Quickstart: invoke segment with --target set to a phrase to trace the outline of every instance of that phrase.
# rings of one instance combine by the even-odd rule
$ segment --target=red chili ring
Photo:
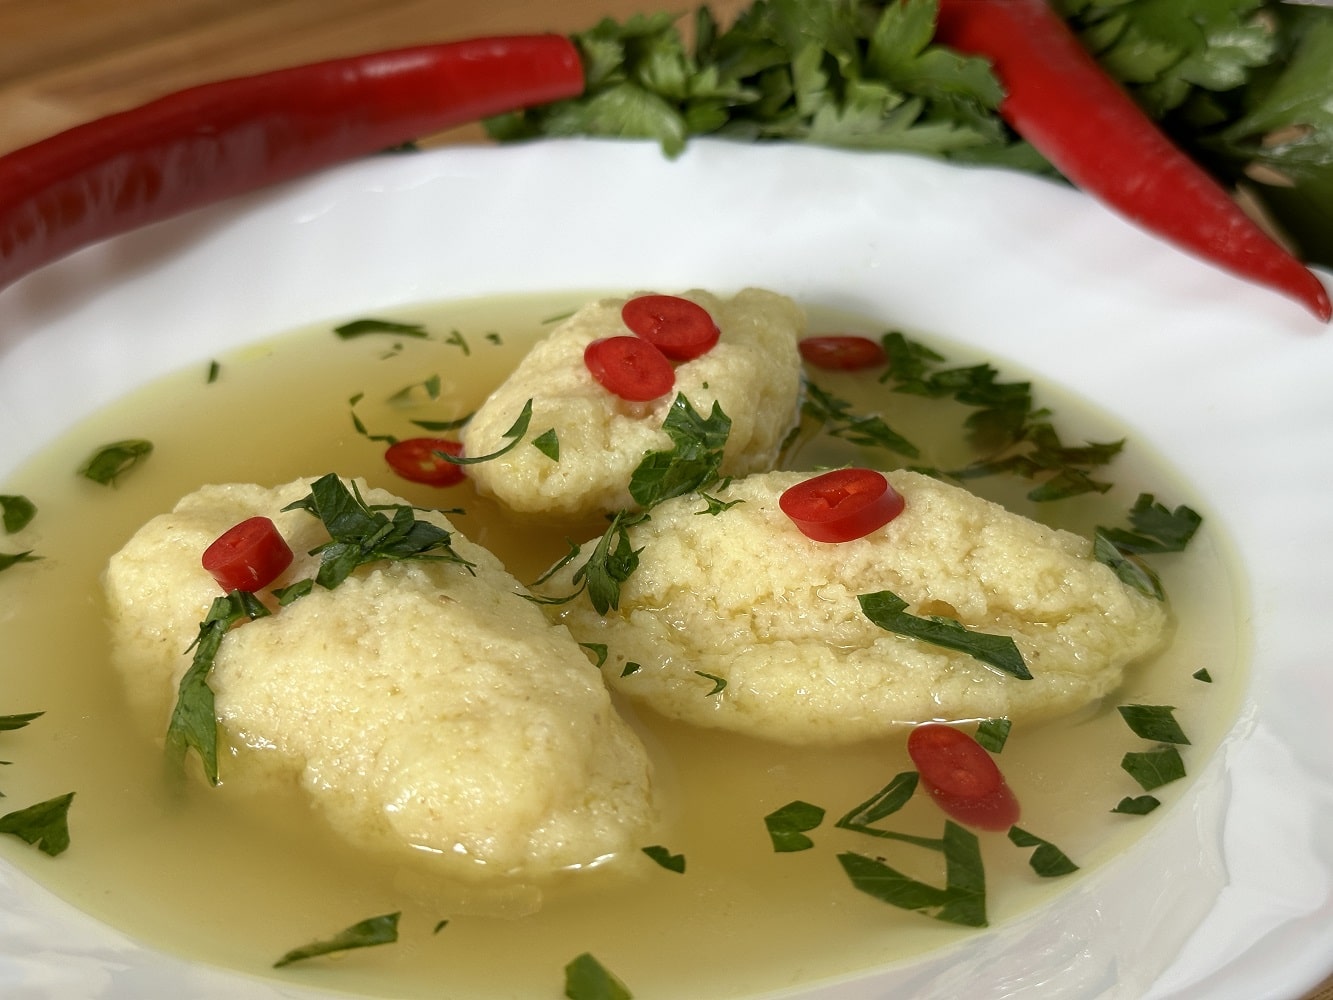
[[[879,471],[861,468],[846,468],[832,471],[796,484],[784,491],[779,500],[780,508],[808,538],[823,542],[845,542],[867,535],[893,520],[905,507],[905,500]]]
[[[708,352],[718,342],[720,332],[712,317],[703,307],[692,301],[678,296],[666,295],[643,295],[628,300],[622,308],[622,320],[630,330],[659,349],[666,357],[679,361],[692,360]]]

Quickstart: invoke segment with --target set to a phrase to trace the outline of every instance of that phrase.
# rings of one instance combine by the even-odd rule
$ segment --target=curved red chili
[[[559,35],[524,35],[475,39],[350,57],[192,87],[127,111],[81,125],[0,157],[0,289],[42,265],[93,242],[225,198],[488,116],[581,94],[585,82],[578,52],[571,40]]]
[[[999,108],[1001,115],[1074,184],[1097,197],[1134,222],[1207,261],[1294,298],[1325,322],[1333,318],[1333,304],[1320,280],[1244,214],[1224,188],[1174,144],[1099,65],[1046,0],[941,0],[936,35],[939,41],[955,49],[988,57],[1007,93]]]

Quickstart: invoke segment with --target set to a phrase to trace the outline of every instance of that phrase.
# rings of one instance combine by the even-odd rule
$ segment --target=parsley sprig
[[[544,599],[544,603],[565,603],[586,590],[593,606],[601,615],[618,608],[621,587],[638,567],[640,550],[633,549],[629,530],[649,519],[649,510],[666,500],[706,489],[721,481],[720,468],[732,421],[715,401],[707,418],[696,411],[685,394],[677,394],[662,425],[674,446],[645,455],[630,477],[629,490],[640,509],[616,511],[588,558],[575,572],[571,581],[578,587],[571,595]],[[579,546],[575,546],[545,578],[580,554]]]
[[[428,521],[417,519],[414,508],[401,504],[375,505],[367,504],[354,484],[351,489],[335,474],[327,474],[314,482],[307,496],[288,505],[284,510],[303,510],[318,518],[330,535],[329,541],[311,550],[310,555],[320,554],[321,561],[314,583],[327,589],[335,588],[360,566],[379,561],[424,560],[454,563],[471,569],[474,564],[462,557],[451,546],[451,532]]]

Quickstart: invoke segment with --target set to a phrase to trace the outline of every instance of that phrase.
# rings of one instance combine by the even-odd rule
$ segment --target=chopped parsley
[[[532,439],[532,445],[538,449],[545,456],[553,461],[558,462],[560,457],[560,446],[557,431],[551,428]]]
[[[1029,860],[1030,866],[1037,875],[1046,878],[1063,876],[1078,870],[1078,866],[1056,846],[1030,833],[1015,825],[1008,830],[1008,838],[1016,846],[1022,848],[1031,847],[1036,848]]]
[[[71,792],[16,811],[0,816],[0,833],[15,836],[36,847],[45,854],[54,857],[64,852],[69,847],[68,810],[75,794]]]
[[[686,868],[686,860],[684,854],[673,854],[665,847],[658,844],[642,848],[642,852],[660,866],[670,871],[683,874]]]
[[[181,766],[191,748],[198,754],[206,776],[211,784],[218,785],[217,725],[214,694],[206,681],[223,638],[234,624],[267,616],[269,612],[255,596],[240,590],[214,599],[191,648],[194,652],[192,663],[179,682],[178,693],[166,736],[166,748],[169,759]]]
[[[13,553],[0,553],[0,572],[17,564],[38,561],[42,558],[33,554],[32,550],[24,550],[24,551]]]
[[[775,853],[791,853],[807,850],[814,847],[814,842],[807,834],[821,825],[826,814],[823,808],[801,800],[795,800],[766,815],[764,822]]]
[[[94,482],[104,485],[113,485],[118,478],[126,473],[150,455],[153,449],[152,443],[142,439],[127,439],[105,445],[97,449],[77,470],[78,474]]]
[[[0,523],[7,534],[15,533],[26,527],[33,519],[37,513],[37,509],[34,503],[26,497],[19,495],[0,495]]]
[[[917,911],[940,921],[973,927],[987,927],[984,868],[976,834],[947,819],[940,839],[898,837],[944,855],[946,885],[939,887],[913,878],[893,868],[882,859],[851,852],[838,854],[838,860],[855,888],[881,901],[900,908]]]
[[[836,826],[861,833],[895,839],[898,835],[871,826],[876,822],[899,811],[911,798],[919,785],[919,774],[915,771],[906,771],[898,774],[883,788],[870,798],[856,806],[837,821]]]
[[[429,335],[422,324],[402,322],[376,318],[362,318],[335,327],[333,332],[343,340],[374,334],[391,334],[399,336],[425,339]]]
[[[627,987],[591,954],[585,952],[569,962],[565,967],[565,987],[564,996],[569,1000],[632,1000],[632,995]]]
[[[1145,794],[1137,797],[1125,797],[1110,811],[1114,813],[1132,815],[1145,815],[1153,811],[1161,805],[1160,801],[1154,796]]]
[[[725,678],[699,670],[694,670],[695,674],[711,682],[712,686],[706,695],[711,697],[720,693],[726,688],[728,682]]]
[[[1168,746],[1149,751],[1125,753],[1120,766],[1147,792],[1184,777],[1186,772],[1182,758],[1175,746]]]
[[[1174,717],[1172,706],[1164,706],[1132,704],[1118,707],[1119,714],[1134,733],[1141,737],[1155,742],[1188,745],[1190,741]]]
[[[1165,595],[1158,576],[1138,558],[1144,554],[1183,552],[1202,522],[1202,516],[1184,504],[1171,510],[1156,502],[1153,494],[1140,494],[1128,514],[1131,529],[1097,527],[1094,537],[1094,557],[1109,566],[1123,582],[1147,595],[1163,601]]]
[[[975,735],[976,741],[984,748],[992,753],[1001,753],[1008,739],[1012,726],[1011,720],[1007,718],[993,718],[981,721],[978,726]]]
[[[0,732],[14,731],[25,727],[46,713],[39,711],[38,712],[4,715],[0,717]]]
[[[873,624],[887,631],[964,653],[999,671],[1024,680],[1032,677],[1012,637],[970,630],[956,620],[939,616],[917,617],[906,612],[907,602],[887,590],[858,596],[862,611]]]
[[[423,560],[453,563],[471,569],[473,564],[456,553],[451,545],[451,533],[435,524],[416,518],[414,508],[402,504],[368,505],[354,486],[351,490],[336,474],[327,474],[314,482],[307,496],[288,505],[284,510],[303,510],[319,518],[331,539],[308,553],[322,558],[314,582],[327,589],[335,588],[360,566],[379,561]]]
[[[398,941],[398,926],[401,913],[395,912],[360,921],[326,940],[317,941],[289,951],[274,963],[274,969],[312,958],[355,949],[392,943]]]

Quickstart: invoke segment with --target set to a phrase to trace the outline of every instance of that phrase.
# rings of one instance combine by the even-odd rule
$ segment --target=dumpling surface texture
[[[635,849],[653,821],[648,757],[639,739],[615,711],[602,678],[564,628],[550,625],[491,554],[453,532],[452,548],[476,567],[421,561],[382,562],[359,570],[332,591],[319,587],[273,614],[235,627],[224,637],[210,677],[222,730],[219,755],[223,782],[299,782],[338,834],[367,849],[420,858],[447,874],[466,877],[537,876]],[[297,557],[275,586],[315,575],[319,557],[305,554],[329,537],[315,516],[282,508],[308,494],[311,481],[300,480],[273,490],[244,483],[204,487],[143,527],[111,561],[104,580],[110,608],[113,657],[134,702],[164,733],[179,680],[191,661],[186,652],[219,588],[200,565],[201,550],[231,525],[259,513],[274,518]],[[398,497],[361,487],[368,504],[400,504]],[[444,515],[417,511],[417,517],[453,531]]]
[[[812,473],[776,472],[748,477],[708,494],[736,505],[711,516],[697,493],[665,502],[629,533],[640,564],[621,589],[619,608],[601,617],[584,597],[553,611],[581,642],[607,644],[607,681],[668,717],[791,743],[843,743],[883,735],[897,724],[1007,716],[1014,720],[1063,714],[1079,709],[1117,687],[1125,666],[1156,648],[1168,621],[1162,604],[1122,584],[1108,567],[1092,559],[1090,541],[1037,523],[963,490],[913,472],[886,473],[907,504],[900,516],[863,538],[841,543],[814,542],[800,533],[777,505],[783,491]],[[1025,681],[983,664],[971,656],[880,629],[862,613],[857,596],[887,590],[908,603],[907,614],[953,618],[969,629],[1012,636],[1033,678]],[[578,559],[544,586],[550,594],[569,593]]]

